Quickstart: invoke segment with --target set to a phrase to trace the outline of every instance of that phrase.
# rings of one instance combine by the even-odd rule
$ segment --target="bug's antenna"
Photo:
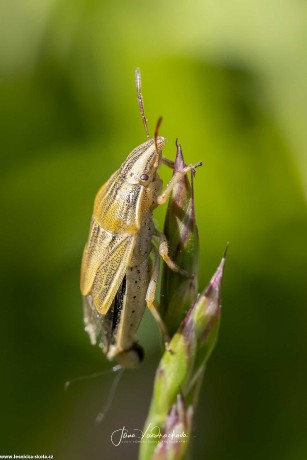
[[[155,146],[157,157],[156,163],[158,166],[159,162],[159,158],[160,160],[158,146],[157,140],[158,138],[159,129],[162,122],[162,117],[159,117],[158,121],[157,122],[154,134],[154,140]]]
[[[138,67],[135,72],[135,77],[137,93],[138,103],[142,120],[146,133],[147,139],[149,139],[150,138],[147,121],[145,114],[144,108],[143,99],[141,92],[141,75],[140,70]]]

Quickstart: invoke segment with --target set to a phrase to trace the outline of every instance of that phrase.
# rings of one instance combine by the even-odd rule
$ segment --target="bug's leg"
[[[162,163],[164,164],[172,169],[174,169],[174,165],[175,165],[174,161],[168,159],[162,156]]]
[[[159,253],[160,255],[171,270],[180,274],[183,276],[188,277],[193,276],[186,271],[182,269],[169,257],[168,250],[168,244],[166,236],[163,233],[156,230],[156,236],[158,237],[159,241]]]
[[[198,163],[189,165],[180,170],[179,170],[175,173],[162,194],[158,196],[157,201],[158,204],[164,204],[167,200],[174,187],[179,180],[189,172],[202,165],[202,161]]]
[[[169,347],[169,342],[170,338],[166,327],[161,317],[154,304],[156,289],[159,276],[160,266],[160,260],[159,255],[156,248],[153,248],[154,254],[155,252],[154,266],[150,282],[147,291],[146,296],[146,300],[147,306],[151,312],[160,329],[163,336],[164,341],[166,350],[170,350]]]

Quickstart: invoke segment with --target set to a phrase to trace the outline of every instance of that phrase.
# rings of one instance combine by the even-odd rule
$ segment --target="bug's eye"
[[[144,173],[140,176],[140,180],[145,181],[147,181],[149,178],[150,177],[146,174]]]

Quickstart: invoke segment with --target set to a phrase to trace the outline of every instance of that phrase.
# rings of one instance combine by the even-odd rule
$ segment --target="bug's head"
[[[116,359],[120,365],[124,368],[135,368],[139,366],[143,360],[144,358],[144,351],[142,347],[136,343],[131,347],[131,348],[120,353],[116,355]]]
[[[159,135],[156,140],[150,139],[133,150],[122,165],[120,171],[125,178],[126,181],[131,184],[140,184],[146,186],[151,182],[161,162],[163,148],[166,142],[165,138]]]

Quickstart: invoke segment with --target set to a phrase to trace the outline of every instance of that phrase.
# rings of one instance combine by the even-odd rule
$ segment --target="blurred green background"
[[[196,204],[201,246],[200,287],[205,287],[220,260],[227,240],[230,244],[223,288],[223,312],[219,343],[208,366],[194,431],[193,459],[222,460],[305,460],[307,456],[306,333],[307,315],[306,288],[307,96],[307,2],[288,0],[177,2],[173,1],[35,0],[5,0],[0,7],[0,30],[1,246],[1,401],[0,454],[53,454],[55,459],[136,459],[138,445],[130,444],[115,448],[110,441],[111,432],[124,426],[130,430],[143,427],[151,395],[154,374],[161,352],[158,330],[152,318],[146,313],[140,332],[140,342],[145,346],[146,358],[141,368],[124,374],[108,416],[102,424],[95,425],[95,418],[105,401],[114,376],[76,383],[67,393],[62,389],[65,381],[76,376],[110,368],[100,350],[91,346],[83,329],[79,283],[79,269],[83,246],[86,240],[95,193],[133,148],[146,140],[136,101],[133,70],[140,65],[143,79],[143,93],[151,134],[159,115],[163,115],[162,133],[169,141],[164,155],[174,159],[176,136],[180,139],[187,162],[204,161],[196,176]],[[160,170],[165,182],[171,177],[169,169]],[[155,213],[161,229],[164,209]]]

